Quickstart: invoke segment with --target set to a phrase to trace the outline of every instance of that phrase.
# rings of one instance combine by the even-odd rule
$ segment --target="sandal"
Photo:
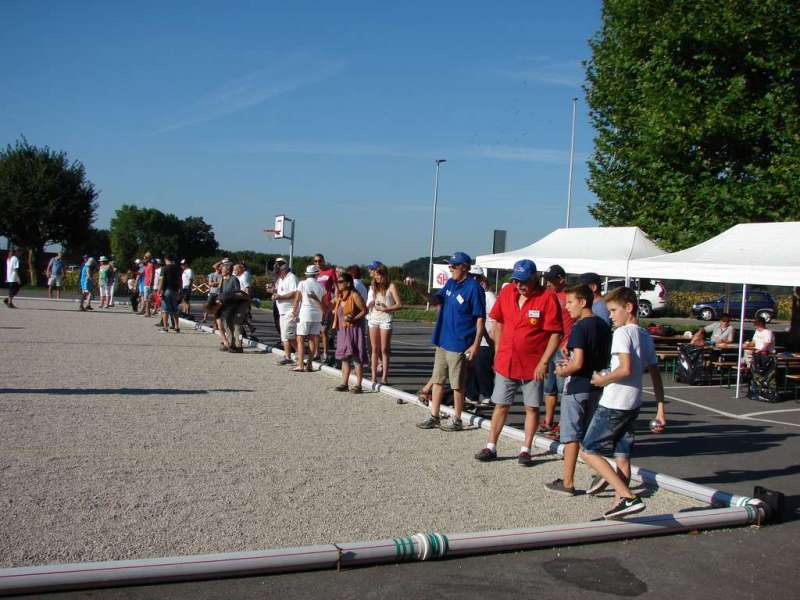
[[[354,394],[361,394],[362,392],[363,391],[361,386],[360,385],[356,385],[349,391]]]
[[[297,367],[290,369],[290,372],[300,373],[301,372],[305,372],[305,368],[301,367]]]
[[[309,372],[314,372],[315,370],[313,364],[314,363],[309,363],[306,367],[306,371]]]
[[[349,386],[346,384],[341,384],[334,387],[335,391],[340,392],[345,392],[349,390]]]

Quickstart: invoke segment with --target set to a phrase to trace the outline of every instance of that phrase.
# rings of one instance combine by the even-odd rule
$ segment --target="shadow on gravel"
[[[230,389],[224,388],[203,390],[187,389],[155,388],[74,388],[70,389],[60,388],[0,388],[0,394],[39,394],[62,395],[158,395],[162,396],[179,395],[204,395],[212,392],[219,393],[254,393],[254,389]]]

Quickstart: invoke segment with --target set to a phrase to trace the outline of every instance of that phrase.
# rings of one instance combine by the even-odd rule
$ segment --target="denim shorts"
[[[593,390],[589,392],[570,394],[564,394],[561,399],[560,418],[560,439],[561,443],[579,442],[583,440],[589,424],[596,409],[602,392],[601,390]]]
[[[558,350],[549,361],[547,373],[544,380],[544,395],[558,395],[563,393],[564,382],[564,378],[556,375],[555,368],[555,357],[559,354]]]
[[[513,405],[516,394],[521,392],[523,403],[526,407],[535,408],[540,408],[542,401],[543,382],[535,380],[527,380],[509,379],[496,372],[494,388],[491,401],[496,405],[507,406]]]
[[[178,292],[171,289],[165,289],[161,296],[161,307],[164,312],[169,315],[176,315],[178,312]]]
[[[639,408],[628,410],[613,409],[598,405],[583,439],[582,450],[588,454],[598,454],[606,456],[625,457],[630,457],[634,442],[634,426],[639,413]]]

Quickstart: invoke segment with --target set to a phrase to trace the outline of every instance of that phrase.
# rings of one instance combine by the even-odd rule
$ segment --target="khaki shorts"
[[[457,390],[463,390],[466,377],[466,372],[465,355],[461,352],[451,352],[437,346],[435,352],[435,357],[433,370],[431,378],[431,383],[442,385],[448,380],[452,389]]]

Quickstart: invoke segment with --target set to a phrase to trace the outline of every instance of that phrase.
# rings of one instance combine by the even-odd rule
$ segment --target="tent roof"
[[[679,252],[631,261],[629,274],[633,277],[643,277],[692,280],[710,282],[794,286],[800,285],[800,222],[784,222],[780,223],[750,223],[737,225],[709,240]]]
[[[556,230],[540,240],[524,248],[503,253],[483,255],[477,257],[476,264],[488,268],[511,269],[517,260],[530,259],[535,262],[539,270],[545,270],[555,263],[561,265],[567,273],[579,274],[586,272],[593,272],[607,276],[626,276],[629,259],[649,257],[663,254],[663,250],[653,243],[639,227],[592,227],[590,228],[564,228]]]

